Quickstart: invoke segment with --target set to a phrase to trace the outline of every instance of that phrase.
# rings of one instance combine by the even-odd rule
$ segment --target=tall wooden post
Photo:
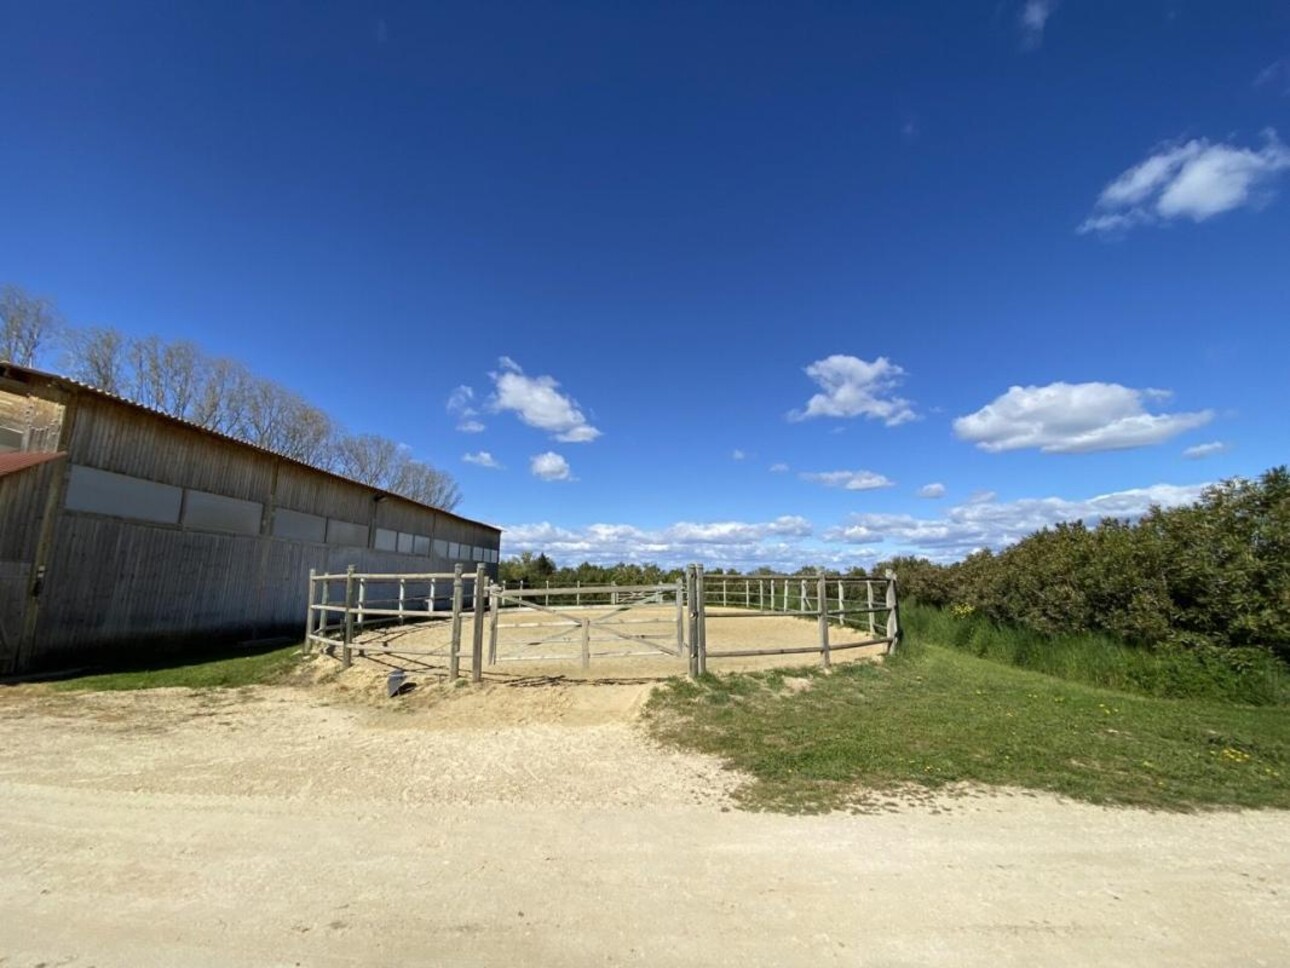
[[[365,624],[365,613],[364,606],[366,599],[366,577],[361,574],[358,578],[358,613],[357,620],[360,627]]]
[[[901,635],[899,615],[896,572],[887,569],[886,576],[888,580],[886,600],[887,612],[887,622],[888,654],[895,652],[900,642]]]
[[[590,619],[585,617],[581,619],[581,667],[584,671],[589,669],[590,661]]]
[[[306,632],[304,650],[306,654],[312,653],[313,637],[316,625],[314,604],[315,598],[316,569],[311,568],[309,572],[308,589],[308,602],[306,616]]]
[[[691,678],[695,678],[699,675],[698,668],[698,598],[697,589],[696,566],[692,564],[686,567],[687,598],[689,626],[688,647],[688,671]]]
[[[840,627],[845,629],[846,625],[846,616],[844,594],[844,583],[840,578],[837,583],[839,621]]]
[[[459,675],[459,669],[462,623],[463,591],[463,567],[461,563],[457,563],[454,568],[450,649],[448,658],[449,662],[448,676],[450,681],[455,681]]]
[[[696,579],[698,607],[697,654],[697,673],[700,677],[706,674],[706,589],[703,564],[696,564]]]
[[[342,651],[342,668],[349,668],[352,664],[352,646],[354,634],[355,578],[354,580],[355,566],[351,564],[347,566],[344,621],[344,637]]]
[[[803,578],[800,583],[799,613],[805,613],[807,610],[807,581]]]
[[[866,579],[865,583],[867,596],[868,620],[868,624],[869,632],[871,637],[876,637],[876,622],[874,608],[874,602],[873,581]]]
[[[827,580],[822,574],[817,580],[818,620],[822,667],[826,669],[830,668],[831,662],[829,647],[829,623],[827,589]]]
[[[404,619],[406,592],[406,582],[404,578],[400,578],[398,582],[398,617],[400,626],[404,623]]]
[[[487,579],[485,566],[481,563],[477,565],[473,590],[474,617],[473,622],[471,679],[473,683],[480,683],[482,678],[484,629],[486,614],[485,584]]]
[[[490,588],[489,602],[490,612],[489,655],[488,661],[491,666],[497,663],[497,653],[500,599],[498,586],[494,583]]]

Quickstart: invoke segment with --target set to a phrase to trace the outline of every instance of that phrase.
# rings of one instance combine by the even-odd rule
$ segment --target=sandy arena
[[[585,965],[1152,965],[1185,966],[1284,965],[1290,948],[1290,819],[1280,812],[1171,815],[1087,807],[1040,796],[985,793],[921,804],[890,802],[880,814],[791,817],[739,813],[727,801],[739,778],[708,759],[656,748],[636,719],[652,685],[556,681],[522,676],[456,689],[429,683],[394,703],[382,697],[379,664],[361,663],[337,678],[332,660],[319,659],[325,683],[233,691],[55,694],[40,686],[0,687],[0,965],[141,968],[148,966]]]

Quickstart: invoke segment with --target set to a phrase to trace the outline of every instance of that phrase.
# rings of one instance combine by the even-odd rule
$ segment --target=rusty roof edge
[[[209,429],[191,421],[69,377],[0,359],[0,376],[7,376],[11,371],[50,382],[60,389],[72,392],[81,392],[143,412],[205,435],[222,440],[329,477],[363,488],[383,497],[391,497],[471,525],[478,525],[501,533],[502,529],[496,525],[462,516],[452,511],[426,504],[403,495],[316,466],[228,434]],[[30,382],[23,378],[15,382]]]
[[[23,471],[67,456],[66,452],[15,452],[0,453],[0,477]]]

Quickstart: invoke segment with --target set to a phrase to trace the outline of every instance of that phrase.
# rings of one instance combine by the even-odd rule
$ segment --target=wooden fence
[[[469,658],[472,681],[480,682],[484,665],[505,661],[559,661],[576,655],[498,654],[498,628],[503,612],[536,613],[536,620],[508,623],[507,629],[558,629],[554,633],[525,644],[536,645],[576,632],[581,638],[576,657],[585,670],[594,658],[658,655],[685,659],[691,677],[706,674],[709,660],[816,653],[827,668],[834,652],[883,644],[889,653],[897,648],[901,637],[897,578],[891,571],[880,579],[813,575],[706,575],[702,565],[689,565],[678,582],[655,585],[512,589],[489,581],[484,566],[467,575],[459,564],[451,574],[359,574],[351,566],[344,574],[310,574],[307,643],[333,656],[339,648],[342,667],[350,667],[355,649],[397,656],[440,656],[446,659],[449,679],[460,677],[462,659]],[[708,649],[707,620],[752,620],[786,615],[815,619],[816,631],[813,644]],[[411,622],[450,622],[448,644],[434,650],[382,641],[356,643],[356,632],[375,626]],[[642,605],[675,607],[675,630],[660,635],[622,629],[635,623],[659,625],[659,619],[634,619],[629,612]],[[591,642],[612,640],[636,644],[637,651],[592,651]],[[858,629],[868,636],[856,641],[830,641],[831,627]],[[462,649],[463,617],[473,615],[470,651]]]

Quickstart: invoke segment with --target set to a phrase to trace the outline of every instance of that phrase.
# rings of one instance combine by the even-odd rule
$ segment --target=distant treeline
[[[957,563],[943,565],[904,555],[872,566],[869,575],[881,576],[889,567],[898,574],[902,597],[1008,626],[1021,626],[1046,635],[1106,633],[1128,644],[1156,648],[1260,648],[1290,662],[1290,472],[1279,466],[1255,480],[1233,479],[1208,488],[1195,505],[1152,510],[1134,524],[1108,518],[1091,528],[1078,521],[1040,530],[998,553],[980,551]],[[682,570],[635,564],[558,566],[544,554],[526,554],[501,562],[501,579],[528,585],[648,584],[674,581]],[[801,574],[838,574],[807,566]],[[865,569],[855,568],[845,574],[864,578]],[[712,569],[709,574],[739,574],[734,570]],[[772,574],[764,567],[748,574]]]
[[[57,360],[57,367],[76,380],[305,463],[450,511],[460,503],[460,489],[450,474],[412,458],[405,448],[382,435],[349,433],[322,410],[282,385],[254,374],[239,361],[209,356],[192,342],[130,337],[111,327],[74,327],[67,325],[50,300],[33,296],[13,284],[0,288],[0,359],[32,367],[48,356]]]

